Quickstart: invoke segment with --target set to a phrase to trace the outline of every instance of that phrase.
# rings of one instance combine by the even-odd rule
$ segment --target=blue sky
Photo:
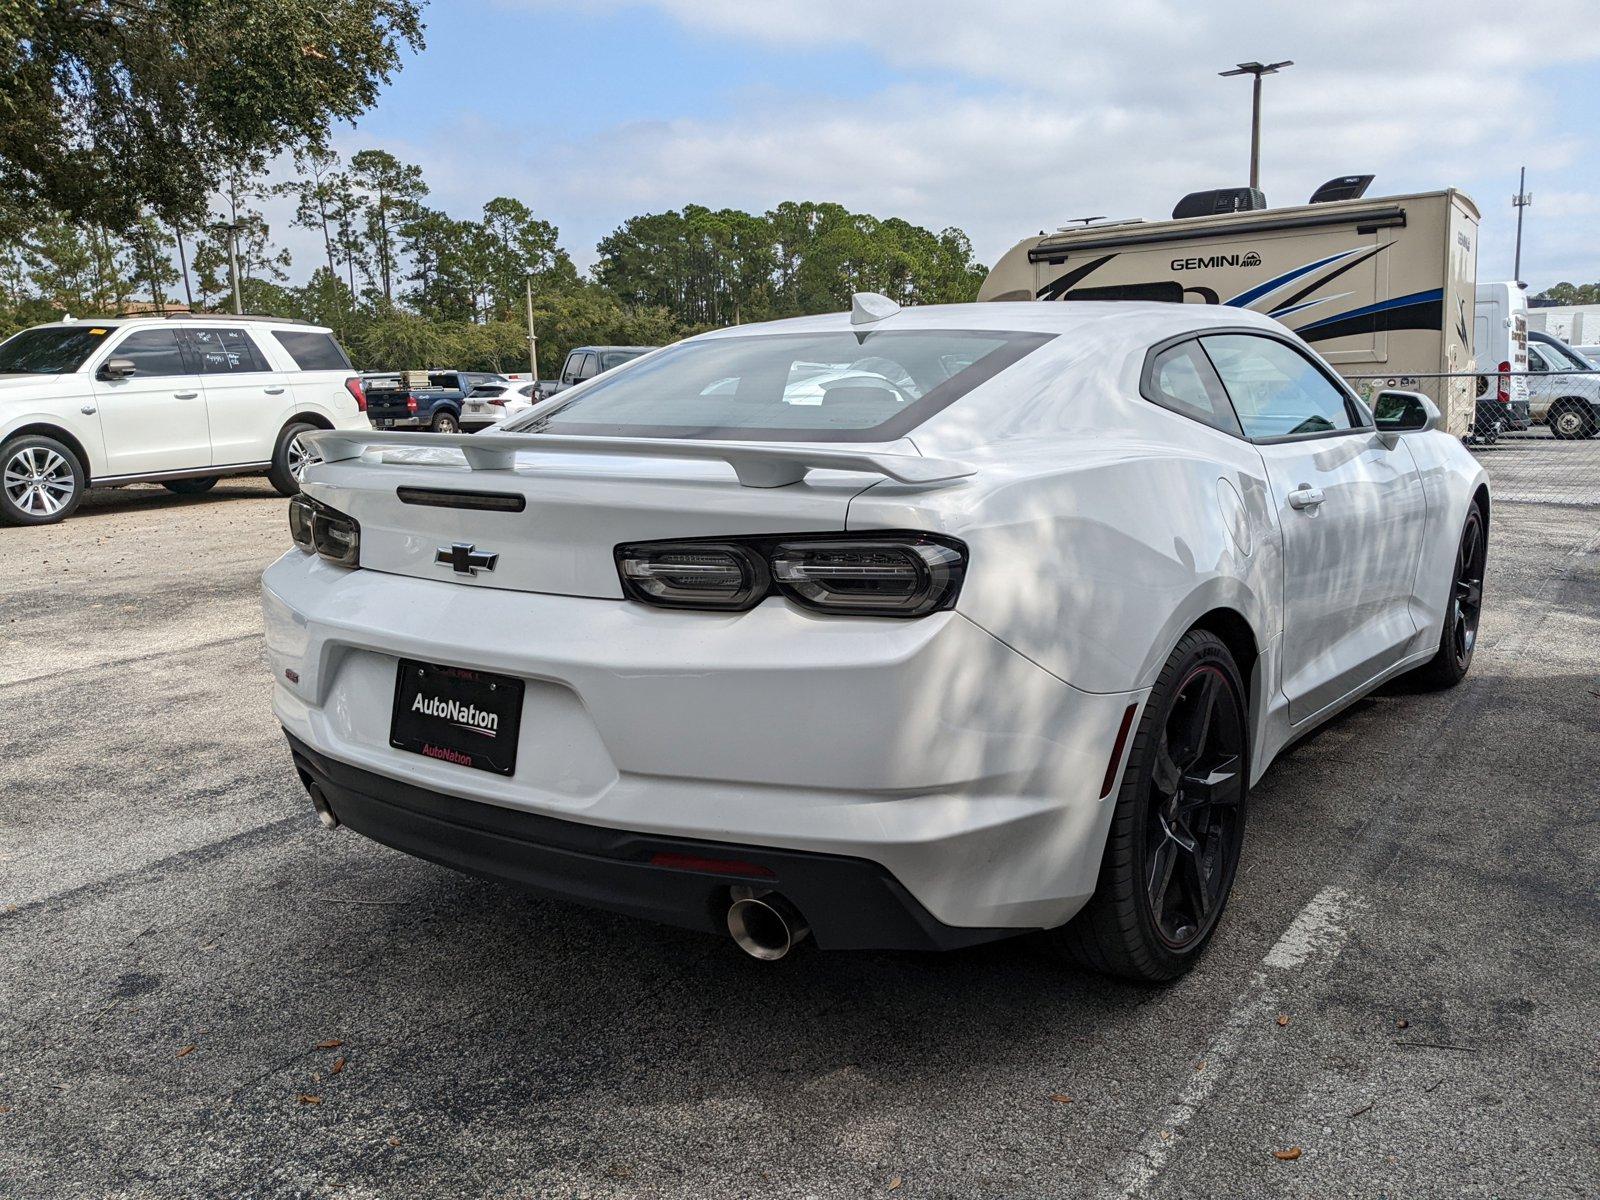
[[[1293,58],[1297,65],[1268,82],[1262,184],[1271,204],[1300,203],[1321,180],[1355,170],[1377,172],[1373,195],[1460,186],[1484,209],[1479,278],[1509,278],[1516,167],[1527,161],[1535,202],[1529,213],[1522,274],[1536,289],[1560,279],[1600,280],[1600,183],[1592,115],[1600,102],[1600,30],[1579,0],[1546,0],[1537,32],[1516,26],[1503,4],[1477,0],[1348,0],[1336,8],[1251,0],[1122,0],[1115,6],[1044,0],[661,0],[436,0],[427,8],[428,40],[357,126],[335,135],[343,151],[378,145],[425,166],[433,203],[464,216],[498,193],[515,196],[557,225],[579,265],[592,261],[594,243],[629,215],[692,203],[759,210],[785,199],[831,199],[878,214],[967,229],[986,263],[1021,236],[1083,214],[1162,217],[1183,191],[1245,182],[1249,82],[1215,76],[1239,57]]]

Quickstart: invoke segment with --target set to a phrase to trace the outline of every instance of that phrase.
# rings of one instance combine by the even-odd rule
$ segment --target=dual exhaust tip
[[[746,887],[736,887],[731,890],[731,902],[726,915],[728,931],[738,947],[751,957],[764,961],[779,961],[810,935],[810,929],[797,909],[778,892],[760,891]]]

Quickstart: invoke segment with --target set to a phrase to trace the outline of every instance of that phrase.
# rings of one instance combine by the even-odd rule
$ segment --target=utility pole
[[[215,230],[227,230],[228,236],[230,277],[234,300],[234,312],[241,316],[243,312],[237,253],[237,238],[240,225],[236,222],[216,222],[209,227]]]
[[[1525,189],[1526,171],[1525,166],[1520,169],[1519,178],[1519,190],[1512,202],[1517,211],[1517,217],[1513,276],[1515,281],[1521,284],[1520,262],[1521,258],[1524,210],[1531,204],[1532,196]]]
[[[182,230],[180,226],[173,225],[173,229],[180,258],[180,263],[185,292],[187,306],[191,312],[194,306]]]
[[[531,284],[531,276],[525,280],[526,296],[526,315],[528,328],[529,358],[531,377],[531,382],[536,387],[538,379],[537,358],[537,337],[535,333]]]
[[[1250,166],[1250,188],[1259,190],[1260,182],[1259,170],[1262,82],[1263,75],[1276,73],[1282,68],[1293,65],[1292,59],[1264,64],[1260,62],[1238,63],[1235,69],[1218,73],[1222,78],[1249,74],[1253,77]]]

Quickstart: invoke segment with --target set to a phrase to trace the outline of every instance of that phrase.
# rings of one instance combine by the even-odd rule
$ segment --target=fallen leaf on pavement
[[[1276,1020],[1277,1025],[1280,1027],[1287,1027],[1290,1023],[1290,1017],[1286,1014],[1279,1014]]]
[[[342,1072],[346,1063],[346,1057],[341,1055],[332,1064],[330,1070],[330,1075],[336,1075]]]
[[[297,1099],[298,1103],[302,1105],[320,1105],[322,1099],[320,1095],[302,1094],[298,1094]]]
[[[1272,1152],[1275,1159],[1282,1161],[1293,1161],[1299,1159],[1302,1154],[1302,1149],[1298,1146],[1293,1146],[1285,1149],[1275,1150]]]
[[[391,1137],[386,1140],[391,1147],[396,1147],[401,1144],[401,1140],[397,1137]]]
[[[326,1039],[316,1043],[314,1048],[322,1050],[340,1048],[343,1044],[342,1039]]]
[[[901,1188],[902,1184],[902,1180],[900,1176],[895,1176],[890,1181],[888,1185],[887,1190],[892,1192]]]
[[[1051,1101],[1064,1104],[1073,1103],[1073,1097],[1063,1093],[1051,1093],[1048,1097]]]
[[[1396,1020],[1396,1027],[1403,1030],[1409,1027],[1409,1020],[1402,1018]]]
[[[188,1045],[179,1049],[176,1053],[175,1057],[180,1059],[187,1056],[196,1050],[198,1046],[192,1045]]]

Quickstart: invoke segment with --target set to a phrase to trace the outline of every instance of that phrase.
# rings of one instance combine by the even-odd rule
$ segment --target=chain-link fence
[[[1350,376],[1347,380],[1369,402],[1380,391],[1393,388],[1426,393],[1438,405],[1451,432],[1461,437],[1486,468],[1497,501],[1600,506],[1600,371],[1562,373],[1528,372],[1465,374]]]

